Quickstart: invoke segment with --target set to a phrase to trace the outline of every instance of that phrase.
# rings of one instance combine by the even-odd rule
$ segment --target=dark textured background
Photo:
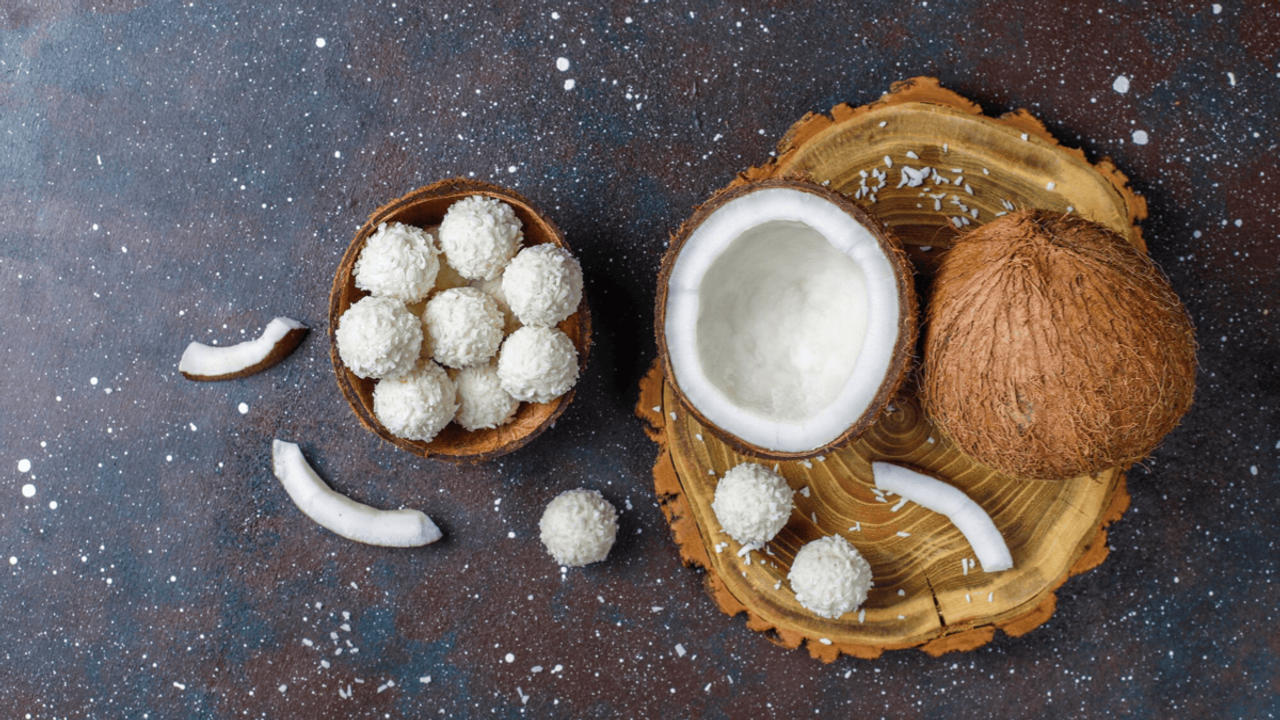
[[[1275,3],[1079,3],[1073,12],[1032,3],[779,3],[777,7],[571,3],[420,7],[415,1],[307,4],[46,0],[0,2],[0,358],[0,706],[9,717],[780,716],[912,717],[1051,716],[1271,717],[1280,712],[1277,563],[1280,433],[1277,321],[1277,116],[1280,112],[1280,19]],[[699,200],[766,155],[787,127],[807,111],[873,100],[896,79],[930,73],[995,113],[1026,105],[1064,142],[1115,160],[1152,204],[1145,237],[1194,316],[1202,349],[1198,402],[1180,429],[1131,477],[1132,509],[1113,529],[1108,562],[1061,588],[1056,616],[1029,635],[938,659],[911,650],[824,666],[721,615],[701,588],[701,572],[682,568],[650,489],[651,446],[631,412],[637,380],[653,354],[651,300],[663,240]],[[480,468],[457,468],[398,452],[358,427],[333,382],[324,335],[327,286],[341,253],[368,211],[410,188],[457,173],[515,186],[558,221],[584,262],[597,333],[589,371],[560,425],[517,454]],[[422,507],[445,528],[446,541],[414,552],[366,548],[326,534],[296,512],[268,470],[271,437],[297,440],[334,486],[374,505]],[[623,509],[621,539],[607,563],[562,575],[536,542],[536,518],[551,496],[579,484],[600,489]],[[221,385],[184,382],[174,366],[189,339],[232,341],[255,334],[274,313],[302,319],[316,329],[293,358],[265,374]],[[1132,80],[1127,94],[1112,89],[1119,74]]]

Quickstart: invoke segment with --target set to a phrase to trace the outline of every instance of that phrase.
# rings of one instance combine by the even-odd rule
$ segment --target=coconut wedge
[[[950,484],[907,468],[884,462],[872,462],[872,470],[876,487],[900,496],[948,518],[966,538],[985,572],[997,572],[1013,568],[1013,560],[1001,533],[983,509],[963,492]]]
[[[659,280],[656,327],[658,348],[668,376],[684,405],[703,423],[736,447],[757,456],[782,459],[810,457],[847,442],[867,428],[889,402],[907,374],[916,333],[916,305],[910,266],[898,242],[875,220],[843,196],[818,185],[792,180],[770,180],[730,186],[700,206],[672,240]]]
[[[179,363],[179,370],[188,379],[199,381],[213,381],[234,379],[254,374],[277,364],[294,351],[308,332],[307,326],[289,318],[281,316],[272,319],[258,338],[229,346],[212,346],[197,342],[191,342],[184,351]]]
[[[418,510],[408,509],[390,511],[380,510],[353,500],[332,490],[313,470],[296,444],[274,439],[272,445],[273,472],[299,510],[321,526],[345,538],[367,544],[392,547],[414,547],[432,543],[442,538],[442,533],[430,518]]]

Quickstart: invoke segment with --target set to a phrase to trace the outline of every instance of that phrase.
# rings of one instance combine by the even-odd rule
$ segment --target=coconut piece
[[[757,463],[740,463],[726,472],[716,486],[712,508],[724,531],[745,547],[760,548],[773,539],[786,523],[793,509],[793,491],[781,475]]]
[[[379,381],[373,389],[373,408],[375,416],[386,429],[398,437],[429,443],[453,419],[458,409],[455,386],[443,369],[429,360],[420,363],[412,372]]]
[[[578,262],[569,251],[553,244],[548,243],[522,249],[511,261],[502,275],[502,291],[512,311],[523,325],[554,326],[568,317],[577,309],[582,297],[583,281],[582,271]]]
[[[1133,463],[1149,454],[1166,434],[1175,427],[1193,400],[1196,363],[1192,323],[1166,278],[1148,256],[1111,230],[1072,214],[1026,211],[1004,216],[960,237],[942,260],[933,284],[924,352],[922,392],[925,410],[937,428],[963,452],[1013,478],[1062,479]]]
[[[426,297],[435,285],[440,266],[435,240],[434,231],[396,222],[380,223],[374,234],[369,237],[361,251],[353,272],[356,286],[372,294],[395,298],[407,303],[416,302]]]
[[[438,292],[428,302],[423,313],[423,320],[434,359],[448,367],[459,368],[485,362],[494,355],[502,342],[504,319],[493,298],[475,287],[459,287]]]
[[[805,544],[797,551],[788,574],[788,581],[799,604],[819,616],[834,619],[854,610],[864,603],[873,584],[871,567],[864,557],[844,538],[836,534],[817,539]]]
[[[272,460],[273,472],[299,510],[321,526],[343,537],[366,544],[394,547],[414,547],[432,543],[442,538],[442,533],[430,518],[418,510],[406,509],[390,511],[380,510],[353,500],[332,490],[314,471],[307,462],[298,445],[276,439],[272,442]]]
[[[507,264],[516,253],[522,238],[522,224],[510,205],[495,198],[483,195],[471,195],[452,204],[446,212],[439,228],[439,239],[449,263],[462,277],[472,280],[492,279],[500,276]]]
[[[248,376],[274,366],[294,351],[308,332],[308,327],[290,318],[279,316],[271,320],[258,338],[228,346],[212,346],[192,341],[185,349],[180,359],[179,370],[187,379],[199,381],[212,381],[233,379]]]
[[[460,426],[469,431],[496,428],[510,421],[519,407],[519,402],[502,388],[495,366],[490,364],[465,368],[456,372],[453,377],[457,393],[458,407],[455,419]]]
[[[391,298],[368,296],[354,303],[340,316],[335,336],[339,354],[343,362],[352,373],[363,378],[377,378],[390,377],[410,371],[417,362],[423,338],[422,323],[399,301]]]
[[[808,182],[774,180],[736,185],[713,196],[681,227],[665,259],[659,283],[657,339],[670,381],[697,418],[737,447],[757,456],[798,459],[819,454],[862,433],[886,406],[908,372],[915,333],[915,302],[909,263],[898,242],[876,221],[843,196]]]
[[[547,551],[559,565],[577,567],[604,560],[613,546],[617,531],[617,511],[598,491],[580,488],[561,493],[548,504],[539,522],[540,538]]]
[[[991,519],[979,505],[956,487],[924,474],[891,463],[872,462],[872,470],[876,487],[886,492],[891,492],[947,517],[966,538],[985,572],[997,572],[1013,568],[1013,560],[1003,537]]]
[[[576,382],[578,374],[578,354],[572,342],[560,329],[541,327],[521,327],[503,341],[497,364],[497,373],[504,389],[517,400],[540,403],[548,402],[568,392]]]

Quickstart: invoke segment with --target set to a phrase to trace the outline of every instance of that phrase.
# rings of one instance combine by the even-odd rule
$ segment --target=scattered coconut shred
[[[872,462],[872,470],[876,487],[886,492],[891,492],[947,517],[962,533],[974,551],[985,572],[997,572],[1013,568],[1013,560],[1004,539],[990,518],[979,505],[957,488],[924,474],[890,463]]]
[[[343,537],[366,544],[394,547],[414,547],[432,543],[442,538],[442,533],[431,519],[418,510],[406,509],[390,511],[381,510],[357,502],[332,490],[316,474],[304,457],[298,445],[275,439],[272,444],[272,458],[273,472],[297,507],[306,515],[321,526]]]

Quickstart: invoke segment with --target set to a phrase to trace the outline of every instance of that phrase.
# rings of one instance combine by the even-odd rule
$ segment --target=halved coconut
[[[842,195],[813,184],[789,179],[732,185],[706,201],[680,229],[665,257],[658,290],[657,341],[668,377],[682,400],[701,422],[749,453],[772,458],[807,458],[854,438],[870,425],[895,394],[908,371],[916,330],[916,305],[910,266],[898,242],[875,220]]]

